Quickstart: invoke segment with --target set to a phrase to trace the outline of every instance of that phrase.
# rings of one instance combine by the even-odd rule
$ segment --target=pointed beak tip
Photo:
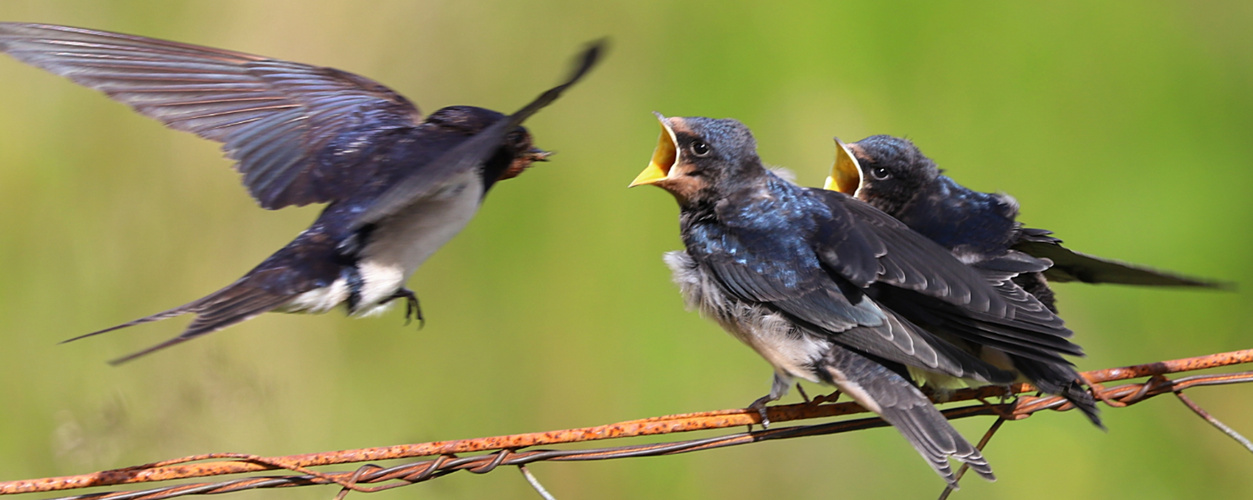
[[[538,148],[532,148],[526,152],[526,158],[531,161],[542,162],[547,162],[550,157],[557,153],[556,152],[543,150]]]
[[[631,188],[643,185],[655,184],[655,183],[664,179],[665,175],[659,172],[659,170],[650,165],[650,167],[645,169],[626,187]]]
[[[824,185],[824,189],[838,191],[851,196],[855,196],[861,184],[860,164],[847,145],[835,137],[834,141],[837,148],[830,175],[828,176]]]

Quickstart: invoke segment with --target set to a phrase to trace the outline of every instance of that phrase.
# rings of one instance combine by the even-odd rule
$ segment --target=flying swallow
[[[1018,202],[1009,195],[977,192],[960,185],[947,176],[909,140],[877,134],[852,144],[845,144],[836,139],[836,158],[825,186],[869,203],[950,250],[962,261],[991,273],[999,272],[986,262],[1016,255],[1021,261],[1029,261],[1023,254],[1042,260],[1037,269],[1019,268],[1012,279],[1056,313],[1054,293],[1048,285],[1049,281],[1192,287],[1217,287],[1221,284],[1076,252],[1065,247],[1046,230],[1027,228],[1017,221]],[[1092,396],[1081,387],[1082,380],[1071,365],[1008,355],[1013,368],[1044,392],[1063,395],[1088,415],[1099,426]]]
[[[701,118],[666,118],[658,115],[663,129],[650,163],[631,185],[653,184],[673,194],[680,208],[680,232],[687,249],[664,256],[689,308],[698,310],[764,357],[775,368],[771,392],[750,405],[765,414],[764,405],[785,395],[794,379],[831,384],[893,425],[947,483],[956,484],[948,457],[964,462],[982,476],[993,480],[992,470],[978,449],[959,434],[911,380],[916,370],[995,384],[1009,383],[1016,375],[978,358],[952,342],[993,345],[1018,355],[1064,363],[1063,355],[1082,355],[1059,318],[1008,279],[992,279],[959,261],[950,252],[873,207],[838,192],[800,187],[782,179],[762,166],[751,131],[737,120]],[[1011,257],[1000,263],[1009,269],[1019,266]]]
[[[569,78],[511,115],[472,106],[449,106],[425,116],[405,97],[370,79],[343,71],[231,51],[124,34],[55,25],[0,23],[0,52],[99,91],[170,127],[222,143],[248,191],[265,210],[325,202],[326,207],[308,229],[235,282],[191,303],[69,340],[186,314],[197,316],[179,336],[111,362],[117,364],[225,328],[268,311],[322,313],[344,304],[350,316],[370,315],[396,299],[406,300],[406,317],[422,319],[415,294],[404,283],[418,267],[468,223],[495,182],[515,176],[550,154],[532,146],[532,138],[521,122],[552,102],[593,67],[604,48],[598,41],[580,54]]]

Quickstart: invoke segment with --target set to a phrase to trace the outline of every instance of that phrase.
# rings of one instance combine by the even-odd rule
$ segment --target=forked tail
[[[274,309],[290,301],[292,297],[287,294],[280,294],[254,286],[247,276],[232,284],[205,297],[181,306],[108,328],[78,336],[61,342],[65,343],[136,325],[157,321],[191,313],[198,315],[180,335],[140,351],[109,361],[114,366],[142,356],[227,327],[252,318],[260,314]]]
[[[957,484],[948,458],[952,457],[969,465],[971,469],[987,480],[995,481],[991,467],[978,450],[965,439],[915,386],[899,374],[883,365],[852,351],[836,347],[823,359],[823,367],[830,382],[863,406],[877,413],[901,433],[937,473],[956,489]]]

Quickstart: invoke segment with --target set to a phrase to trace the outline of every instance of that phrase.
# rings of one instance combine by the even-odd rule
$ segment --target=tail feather
[[[972,470],[989,481],[996,480],[991,468],[978,449],[969,443],[916,387],[899,374],[885,366],[850,350],[834,347],[822,361],[828,381],[869,409],[876,412],[901,433],[939,475],[956,489],[957,485],[948,457],[968,464]]]
[[[185,314],[193,312],[195,307],[201,301],[195,301],[164,311],[104,329],[95,331],[61,341],[60,345],[105,333],[121,329],[146,323],[158,321],[175,317]]]
[[[1107,283],[1146,286],[1195,287],[1229,290],[1234,288],[1233,283],[1189,276],[1170,271],[1155,269],[1149,267],[1091,255],[1071,250],[1061,245],[1059,240],[1048,236],[1040,237],[1027,235],[1014,244],[1014,248],[1036,257],[1041,257],[1051,259],[1054,264],[1045,274],[1049,281],[1056,282],[1078,281],[1092,284]]]
[[[230,300],[219,303],[211,304],[212,309],[207,308],[199,312],[197,318],[192,321],[180,337],[192,338],[213,332],[252,318],[265,312],[275,309],[291,300],[291,296],[275,294],[265,290],[249,287],[232,294]]]
[[[170,318],[185,314],[196,314],[195,318],[180,335],[137,352],[109,361],[113,365],[118,365],[148,354],[222,329],[247,320],[281,306],[291,300],[292,296],[288,294],[277,293],[255,286],[245,277],[220,290],[200,299],[175,308],[105,329],[93,332],[66,340],[61,343],[69,342],[128,327]]]
[[[1040,391],[1061,396],[1071,403],[1078,409],[1097,427],[1104,430],[1095,400],[1091,393],[1083,388],[1083,379],[1070,364],[1050,363],[1011,355],[1010,358],[1015,368]]]

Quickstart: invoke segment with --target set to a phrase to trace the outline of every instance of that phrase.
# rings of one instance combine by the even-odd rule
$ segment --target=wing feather
[[[417,108],[402,96],[372,80],[343,71],[224,50],[124,34],[55,25],[0,23],[0,50],[17,59],[95,89],[172,128],[224,143],[225,156],[237,161],[236,169],[244,175],[244,184],[262,207],[269,209],[331,201],[347,189],[341,176],[330,176],[327,171],[353,168],[352,156],[330,164],[319,161],[339,136],[351,132],[360,135],[362,127],[380,131],[415,126],[422,118]],[[335,183],[320,181],[327,178],[337,179]]]

